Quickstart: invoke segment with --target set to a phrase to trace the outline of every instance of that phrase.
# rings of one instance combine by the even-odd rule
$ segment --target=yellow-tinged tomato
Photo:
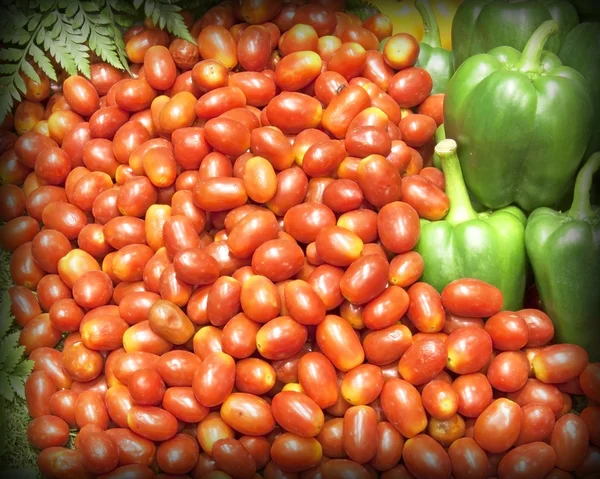
[[[377,0],[373,2],[379,9],[383,13],[390,17],[394,26],[393,34],[405,32],[413,35],[419,42],[422,40],[424,32],[423,23],[420,15],[414,5],[414,0]],[[436,15],[443,47],[451,51],[452,46],[451,41],[451,33],[452,21],[458,7],[462,0],[431,0],[431,5]]]

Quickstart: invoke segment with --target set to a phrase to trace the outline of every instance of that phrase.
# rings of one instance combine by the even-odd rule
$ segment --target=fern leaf
[[[4,372],[0,372],[0,396],[4,397],[7,401],[12,402],[14,398],[14,391],[10,383],[9,375]]]
[[[6,48],[4,49],[0,49],[0,61],[6,61],[15,62],[19,61],[22,55],[22,50],[14,48]]]
[[[25,375],[20,376],[10,375],[9,378],[10,385],[17,396],[22,399],[26,399],[25,396]]]
[[[78,29],[83,25],[84,21],[84,12],[80,10],[74,15],[75,16],[71,19],[70,26],[74,29]]]
[[[14,83],[17,89],[24,94],[25,92],[26,94],[26,85],[24,80],[20,75],[15,72],[12,76],[13,80]]]
[[[109,0],[110,5],[112,9],[121,13],[131,15],[135,15],[136,13],[135,9],[129,2],[120,0]]]
[[[2,36],[2,40],[7,43],[12,43],[20,45],[24,45],[30,40],[31,34],[22,28],[4,29]]]
[[[158,24],[162,23],[163,18],[166,27],[169,32],[178,37],[186,40],[196,45],[195,39],[191,35],[180,13],[181,8],[172,4],[167,0],[157,0],[154,2],[154,12],[156,12],[156,18],[152,16],[154,23]]]
[[[30,49],[30,53],[34,61],[39,68],[52,80],[57,81],[57,78],[55,70],[52,64],[48,58],[40,48],[33,44]]]
[[[44,12],[51,9],[54,6],[55,2],[54,0],[41,0],[40,2],[39,9],[43,12]]]
[[[33,67],[29,62],[26,61],[21,63],[21,69],[25,75],[31,79],[31,80],[40,84],[41,80],[38,73],[37,73]]]
[[[16,331],[4,337],[0,343],[0,368],[2,368],[7,358],[11,351],[18,348],[19,344],[19,340],[20,332]]]
[[[42,15],[40,14],[35,14],[29,21],[27,24],[27,30],[31,32],[35,30],[39,24],[41,19],[42,19]]]
[[[5,75],[11,75],[15,73],[17,71],[18,65],[13,63],[6,63],[4,64],[0,64],[0,74]]]
[[[4,337],[9,330],[12,325],[13,320],[11,312],[11,303],[10,298],[8,292],[4,289],[0,302],[0,338]]]
[[[95,2],[80,2],[80,4],[84,11],[88,13],[94,13],[99,11],[100,9],[97,3]]]
[[[17,365],[21,362],[25,350],[24,346],[20,346],[9,351],[3,365],[2,366],[2,370],[7,373],[12,373]]]
[[[346,10],[359,16],[360,19],[364,21],[369,17],[378,13],[381,13],[377,6],[369,1],[365,0],[346,0]]]
[[[13,376],[28,377],[33,370],[35,363],[33,360],[25,359],[18,364],[17,364],[12,373]]]
[[[146,0],[144,3],[144,15],[147,17],[151,17],[153,13],[155,7],[155,3],[154,0]]]
[[[42,22],[42,26],[46,28],[48,28],[52,26],[56,21],[58,17],[58,16],[55,12],[51,12],[46,16]]]
[[[66,17],[74,17],[77,12],[79,7],[78,2],[67,2],[65,13],[64,13]]]
[[[13,94],[13,90],[7,86],[0,89],[0,117],[2,121],[11,110],[14,102]]]

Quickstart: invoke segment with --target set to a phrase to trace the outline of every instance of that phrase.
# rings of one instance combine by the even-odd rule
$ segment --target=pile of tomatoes
[[[329,2],[305,4],[244,0],[215,6],[195,23],[185,16],[198,45],[172,37],[150,24],[133,27],[125,36],[132,75],[123,74],[104,62],[93,64],[91,80],[73,76],[58,84],[26,80],[27,94],[1,132],[0,243],[11,252],[12,312],[22,330],[20,341],[36,367],[26,383],[30,443],[39,451],[39,469],[49,478],[184,478],[286,478],[540,478],[586,477],[600,469],[600,364],[589,364],[585,350],[573,345],[550,345],[554,326],[542,310],[501,311],[503,297],[497,288],[473,279],[457,280],[441,293],[420,280],[423,258],[412,250],[419,238],[420,219],[441,220],[449,208],[442,172],[430,166],[435,130],[442,121],[443,95],[430,96],[431,76],[415,65],[420,45],[408,34],[393,35],[379,52],[380,41],[392,34],[390,20],[381,14],[362,21]],[[588,405],[581,414],[572,413],[572,395],[587,395]],[[77,431],[73,449],[65,447],[71,432]]]

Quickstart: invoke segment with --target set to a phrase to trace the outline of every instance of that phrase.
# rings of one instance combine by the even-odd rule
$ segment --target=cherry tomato
[[[535,377],[541,381],[547,383],[562,383],[580,375],[585,369],[588,363],[588,354],[584,349],[576,345],[568,344],[559,344],[546,347],[534,357],[532,365]]]
[[[480,373],[461,375],[453,381],[452,387],[458,396],[458,411],[462,416],[470,418],[477,418],[492,401],[493,397],[493,393],[492,388],[486,376]]]
[[[204,358],[200,368],[198,368],[194,376],[192,386],[195,396],[201,404],[207,407],[212,407],[223,403],[227,397],[231,394],[235,381],[235,363],[232,357],[223,352],[214,352]]]
[[[324,423],[324,416],[322,411],[318,404],[305,394],[293,391],[282,391],[274,396],[271,404],[271,408],[274,419],[282,428],[291,433],[306,437],[314,437],[318,435]]]
[[[556,466],[567,471],[573,471],[579,467],[583,461],[586,455],[589,438],[589,433],[584,421],[580,416],[570,413],[563,416],[557,420],[551,434],[550,440],[550,444],[556,455]]]
[[[275,421],[271,412],[270,405],[260,397],[244,393],[232,393],[225,401],[222,405],[220,410],[221,418],[232,428],[242,434],[256,436],[265,435],[271,432],[275,426]]]
[[[177,434],[172,438],[160,444],[156,452],[156,463],[164,473],[171,474],[184,474],[192,470],[198,461],[199,453],[199,447],[198,443],[195,439],[186,434]]]
[[[506,451],[514,445],[519,436],[521,420],[521,409],[518,404],[507,399],[502,398],[496,400],[486,408],[476,420],[474,430],[474,438],[478,445],[488,452],[495,453],[500,453]]]
[[[488,457],[483,449],[481,449],[474,439],[468,437],[464,437],[453,442],[448,449],[448,453],[451,463],[453,476],[457,479],[465,479],[469,478],[478,479],[483,479],[488,477]]]

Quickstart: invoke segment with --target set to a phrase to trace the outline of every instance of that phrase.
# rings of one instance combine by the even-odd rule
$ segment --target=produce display
[[[19,477],[26,472],[49,479],[357,479],[600,478],[600,208],[595,205],[595,175],[600,166],[598,61],[588,46],[600,44],[598,23],[579,23],[596,11],[584,1],[413,0],[400,2],[228,0],[208,6],[199,15],[163,0],[68,2],[57,0],[9,10],[0,68],[0,246],[8,263],[0,312],[0,423],[14,423],[21,406],[27,416],[18,430],[36,464],[26,463],[16,450],[10,474]]]

